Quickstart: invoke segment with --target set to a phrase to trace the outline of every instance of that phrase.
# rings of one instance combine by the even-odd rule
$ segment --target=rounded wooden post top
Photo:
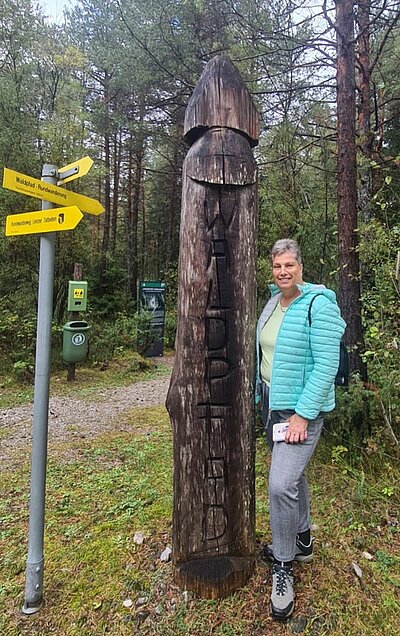
[[[208,62],[196,86],[190,99],[185,113],[184,132],[185,139],[191,144],[207,129],[213,127],[227,127],[244,133],[247,137],[252,148],[258,144],[259,130],[259,117],[251,96],[240,74],[231,61],[226,55],[217,55]]]

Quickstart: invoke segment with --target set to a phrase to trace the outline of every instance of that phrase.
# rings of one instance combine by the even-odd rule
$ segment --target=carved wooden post
[[[173,429],[174,451],[173,563],[176,581],[182,587],[209,598],[223,597],[244,584],[254,569],[254,456],[253,401],[255,310],[255,275],[257,200],[256,167],[251,148],[258,143],[258,115],[241,77],[227,57],[218,55],[208,63],[188,104],[185,121],[185,137],[191,146],[184,163],[181,229],[180,240],[178,319],[175,360],[167,403]]]

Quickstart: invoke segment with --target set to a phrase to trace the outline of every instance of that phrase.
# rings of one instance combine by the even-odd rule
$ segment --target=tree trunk
[[[111,162],[110,147],[111,143],[110,136],[110,115],[109,110],[110,106],[109,83],[109,75],[105,70],[103,83],[104,91],[104,166],[105,170],[104,187],[104,214],[102,215],[103,221],[103,233],[101,250],[100,269],[100,281],[102,282],[104,273],[106,269],[110,243],[111,200],[111,188],[110,184]]]
[[[358,48],[358,68],[357,79],[358,101],[357,131],[358,137],[358,146],[361,152],[359,156],[359,189],[358,204],[363,218],[367,221],[371,219],[372,179],[372,170],[371,166],[372,150],[372,139],[370,123],[371,115],[370,44],[370,8],[371,0],[358,0],[357,22],[359,34],[357,38]]]
[[[140,216],[138,220],[138,231],[139,229],[139,219],[140,221],[140,230],[138,238],[138,246],[140,237],[140,247],[138,250],[138,273],[140,280],[144,280],[148,269],[147,264],[146,254],[148,251],[148,238],[147,225],[145,195],[143,184],[142,183],[141,198]],[[152,253],[157,255],[157,264],[159,260],[159,254],[157,250]]]
[[[137,293],[137,283],[139,266],[138,251],[138,222],[141,205],[142,190],[143,164],[145,150],[144,146],[145,142],[143,133],[141,128],[143,123],[144,111],[145,110],[141,109],[140,127],[136,139],[131,136],[129,149],[128,188],[128,208],[127,212],[128,252],[127,259],[129,283],[131,298],[136,299]]]
[[[127,191],[127,206],[126,221],[127,243],[127,267],[130,295],[132,299],[136,302],[137,298],[137,279],[138,271],[137,248],[137,238],[138,220],[137,211],[138,213],[137,193],[134,188],[133,164],[134,144],[132,135],[129,140],[128,170]]]
[[[114,166],[112,204],[111,225],[110,252],[115,253],[118,219],[118,215],[120,183],[121,157],[121,151],[122,147],[121,138],[121,129],[120,129],[114,133],[113,144]]]
[[[174,456],[173,564],[176,581],[182,587],[209,598],[223,597],[245,583],[253,571],[255,547],[253,392],[255,316],[255,277],[257,202],[256,168],[250,146],[256,144],[257,118],[255,108],[239,74],[227,58],[218,55],[207,66],[188,105],[185,124],[186,136],[193,144],[184,162],[180,243],[178,321],[175,361],[167,402],[173,428]],[[247,120],[239,117],[248,112]]]
[[[135,300],[137,296],[137,284],[139,264],[138,261],[138,223],[142,190],[143,168],[143,162],[145,154],[145,137],[143,128],[145,109],[144,96],[141,94],[140,101],[139,119],[135,138],[131,135],[129,150],[129,175],[128,212],[127,216],[128,222],[128,256],[127,260],[128,264],[129,285],[131,296]]]
[[[173,156],[171,168],[172,177],[171,180],[168,201],[168,235],[166,249],[165,268],[166,272],[176,256],[176,230],[177,222],[176,222],[178,203],[178,170],[179,142],[175,134],[173,149]]]
[[[357,197],[357,187],[355,129],[356,113],[355,90],[354,14],[353,0],[336,0],[337,51],[337,120],[338,190],[339,272],[339,296],[342,313],[347,325],[345,341],[349,348],[351,372],[359,372],[362,379],[366,381],[366,368],[361,358],[364,345],[361,317],[360,286],[360,272],[358,244]]]

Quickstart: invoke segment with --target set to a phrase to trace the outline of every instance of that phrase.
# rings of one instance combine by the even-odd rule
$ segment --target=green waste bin
[[[63,347],[62,354],[64,361],[71,363],[80,362],[86,359],[88,351],[88,334],[89,326],[87,322],[83,321],[70,321],[65,324],[63,328]]]

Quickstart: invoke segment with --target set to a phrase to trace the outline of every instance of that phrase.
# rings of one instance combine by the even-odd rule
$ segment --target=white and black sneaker
[[[272,617],[277,620],[285,620],[293,614],[294,608],[294,600],[295,596],[293,586],[293,569],[290,565],[280,564],[275,562],[273,566],[272,575],[271,609]]]
[[[296,541],[296,552],[294,558],[295,561],[306,563],[310,563],[313,559],[313,545],[314,539],[312,536],[308,545],[305,545],[297,536]],[[273,547],[272,544],[265,544],[262,549],[262,557],[267,560],[274,561]]]

